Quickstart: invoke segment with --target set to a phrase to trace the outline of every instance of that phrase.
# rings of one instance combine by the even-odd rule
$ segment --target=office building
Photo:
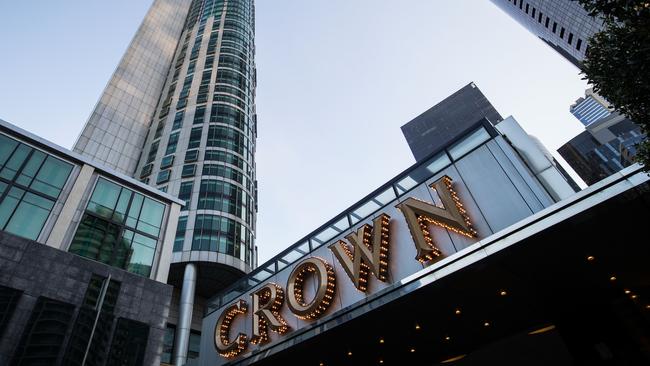
[[[497,6],[532,33],[559,53],[570,62],[579,67],[587,52],[589,38],[594,34],[602,30],[603,24],[602,20],[590,16],[587,12],[577,1],[567,0],[490,0]]]
[[[446,145],[464,133],[477,122],[485,118],[493,124],[500,122],[502,117],[474,83],[472,82],[404,125],[401,129],[414,156],[417,161],[424,159],[440,146]]]
[[[610,115],[612,111],[610,104],[602,97],[593,91],[593,89],[588,89],[585,94],[585,97],[582,97],[576,100],[574,104],[570,106],[570,112],[585,126],[597,121]]]
[[[636,147],[645,137],[639,126],[627,118],[617,113],[613,113],[587,125],[584,131],[559,148],[558,152],[580,177],[589,185],[593,184],[633,164],[636,153]]]
[[[110,365],[159,363],[171,301],[172,287],[166,284],[171,260],[181,201],[131,178],[31,134],[0,119],[0,365],[70,364],[93,364]]]
[[[168,283],[175,286],[162,363],[185,364],[186,357],[197,358],[204,299],[256,268],[257,252],[254,244],[257,194],[255,167],[256,116],[255,97],[256,80],[254,31],[255,13],[253,0],[156,0],[153,4],[106,88],[73,149],[183,200],[185,205],[178,221],[178,228],[172,256]]]

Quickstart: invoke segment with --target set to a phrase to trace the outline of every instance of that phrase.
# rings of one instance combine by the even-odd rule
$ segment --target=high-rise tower
[[[603,26],[602,20],[590,16],[587,12],[577,1],[569,0],[490,0],[497,6],[575,65],[579,67],[588,47],[588,40],[593,34],[599,32]]]
[[[163,363],[185,364],[187,357],[197,357],[204,299],[256,267],[257,253],[254,243],[257,196],[254,153],[256,137],[255,87],[256,83],[254,32],[255,13],[253,0],[155,0],[150,10],[100,100],[75,146],[76,151],[102,161],[112,167],[184,200],[186,204],[179,219],[168,282],[175,286],[163,354]]]

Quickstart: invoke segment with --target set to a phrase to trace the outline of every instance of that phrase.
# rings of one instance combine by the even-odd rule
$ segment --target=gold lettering
[[[319,318],[327,309],[332,302],[335,292],[336,277],[332,266],[322,259],[316,257],[312,257],[304,260],[295,266],[289,277],[287,288],[288,295],[287,302],[290,309],[298,318],[308,320]],[[316,277],[317,285],[316,295],[310,303],[305,302],[303,287],[306,276],[312,272]]]
[[[287,332],[289,328],[286,322],[279,313],[281,307],[284,301],[284,292],[282,288],[274,283],[266,283],[262,288],[251,294],[252,298],[253,329],[251,343],[256,344],[263,344],[269,342],[268,332],[268,328],[282,335]]]
[[[388,265],[389,233],[389,228],[390,216],[383,214],[373,220],[373,226],[368,225],[364,225],[355,232],[346,237],[353,248],[354,253],[345,242],[340,240],[336,243],[329,246],[329,248],[334,254],[357,289],[364,292],[367,290],[368,276],[370,271],[381,281],[385,283]]]
[[[430,232],[428,225],[436,225],[459,234],[469,237],[474,237],[478,234],[473,228],[469,219],[458,197],[452,187],[452,178],[445,176],[429,186],[436,190],[445,208],[441,208],[426,202],[415,199],[411,197],[396,206],[404,215],[411,234],[413,238],[417,251],[416,259],[423,263],[430,261],[441,256],[440,248],[436,247]]]
[[[229,337],[231,324],[237,315],[246,313],[248,308],[247,303],[243,300],[239,300],[225,309],[224,310],[218,320],[215,328],[214,341],[215,347],[221,356],[227,358],[234,358],[245,350],[248,345],[248,340],[246,335],[241,333],[231,342]]]

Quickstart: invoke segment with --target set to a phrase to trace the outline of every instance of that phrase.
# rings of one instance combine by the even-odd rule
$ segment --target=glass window
[[[186,152],[185,159],[185,163],[197,162],[199,154],[199,150],[189,150]]]
[[[196,218],[192,243],[192,250],[198,250],[218,252],[244,259],[243,254],[250,248],[251,234],[247,228],[234,220],[224,217],[216,215],[198,214]]]
[[[179,219],[177,227],[176,233],[173,250],[175,252],[179,252],[183,250],[183,246],[185,233],[187,228],[187,223],[188,217],[186,216],[181,216]]]
[[[32,193],[26,193],[22,201],[17,207],[11,218],[7,224],[4,230],[9,232],[35,241],[38,237],[42,228],[45,223],[54,204],[54,202],[45,198],[36,195]]]
[[[449,153],[454,160],[458,159],[472,150],[490,139],[490,135],[485,128],[481,127],[454,145],[449,149]]]
[[[176,149],[178,143],[180,132],[175,132],[170,135],[169,138],[166,150],[165,155],[169,155],[175,153]]]
[[[397,198],[394,191],[391,186],[384,191],[360,206],[351,213],[350,216],[353,225],[354,224],[362,220],[379,209],[392,201]]]
[[[172,131],[176,130],[181,128],[183,124],[184,115],[184,111],[180,111],[176,113],[172,127]]]
[[[196,164],[187,164],[183,166],[181,176],[183,178],[191,177],[195,175],[196,169]]]
[[[156,180],[156,184],[160,184],[168,182],[170,178],[171,171],[168,169],[159,172]]]
[[[451,162],[445,152],[442,152],[428,161],[420,167],[412,171],[405,177],[396,183],[395,182],[395,187],[399,195],[401,195],[408,191],[417,185],[425,181],[451,163]]]
[[[198,148],[200,146],[202,134],[202,127],[196,127],[191,130],[190,137],[188,145],[188,149]]]
[[[144,166],[143,166],[141,171],[140,178],[144,178],[150,175],[152,171],[153,166],[154,165],[150,163]]]
[[[144,364],[145,353],[147,349],[148,342],[149,328],[147,324],[124,318],[119,318],[114,332],[108,359],[106,366],[139,365]]]
[[[206,107],[204,106],[200,106],[202,107],[197,107],[195,113],[193,121],[193,124],[202,124],[204,121],[205,117],[205,113]]]
[[[165,169],[171,167],[174,161],[174,155],[170,155],[163,157],[161,160],[160,168],[163,169]]]
[[[163,348],[161,356],[161,363],[166,364],[172,364],[172,358],[174,346],[175,330],[174,326],[168,324],[166,330],[165,328],[165,333],[163,343]]]
[[[182,182],[180,188],[178,198],[185,201],[185,204],[182,209],[184,211],[189,210],[189,209],[191,202],[191,197],[193,186],[193,181],[188,181],[190,182]]]
[[[0,200],[0,229],[33,240],[37,239],[44,225],[72,170],[72,165],[3,135],[0,135],[0,141],[3,145],[0,149]]]
[[[19,144],[17,141],[10,138],[4,135],[0,134],[0,167],[2,167],[6,162],[12,154],[14,150]]]
[[[0,285],[0,335],[4,335],[4,331],[10,320],[16,308],[16,306],[22,294],[22,291]],[[2,137],[0,134],[0,141]]]
[[[165,205],[100,177],[72,242],[69,251],[76,254],[144,276],[150,276],[165,209]]]
[[[104,179],[99,179],[96,185],[92,196],[88,205],[88,210],[102,217],[110,218],[115,207],[121,190],[120,186],[114,183]]]
[[[60,351],[64,345],[63,343],[66,338],[66,334],[71,323],[75,310],[74,305],[44,297],[39,297],[33,309],[29,320],[24,328],[20,341],[14,353],[13,359],[11,364],[16,365],[55,365],[59,356]]]
[[[162,203],[157,202],[148,198],[146,198],[143,203],[137,228],[143,232],[157,237],[159,234],[165,207]]]
[[[200,333],[199,333],[192,331],[190,334],[187,358],[190,359],[197,359],[199,358],[200,346],[200,337],[201,337]]]

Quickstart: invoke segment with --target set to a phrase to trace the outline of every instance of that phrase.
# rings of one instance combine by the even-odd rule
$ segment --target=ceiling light
[[[420,329],[420,325],[418,324],[416,324],[415,327],[416,330],[419,330]]]
[[[379,341],[380,344],[383,344],[385,342],[383,338],[380,338]]]
[[[595,257],[590,255],[590,256],[587,257],[588,262],[589,261],[591,261],[595,260]]]
[[[457,356],[441,361],[441,363],[449,363],[460,360],[461,359],[465,357],[467,355],[460,355],[458,356]]]
[[[461,311],[458,307],[456,310],[455,308],[455,313],[456,315],[460,315],[461,313]]]
[[[490,323],[486,321],[486,323],[485,321],[483,325],[486,327],[489,327],[490,325]]]
[[[539,334],[547,332],[552,330],[555,329],[555,325],[550,325],[530,332],[527,334],[532,335]]]
[[[410,351],[412,353],[416,352],[415,351],[415,348],[411,348]]]
[[[507,291],[503,290],[500,292],[501,297],[502,296],[506,296],[507,295]]]
[[[630,294],[631,292],[631,290],[627,289],[624,290],[625,294]]]
[[[350,356],[352,356],[352,352],[350,351],[348,351],[347,355]]]
[[[452,338],[450,336],[446,336],[445,339],[447,341],[448,341]]]
[[[611,276],[610,279],[610,281],[615,281],[617,278],[615,276]]]

